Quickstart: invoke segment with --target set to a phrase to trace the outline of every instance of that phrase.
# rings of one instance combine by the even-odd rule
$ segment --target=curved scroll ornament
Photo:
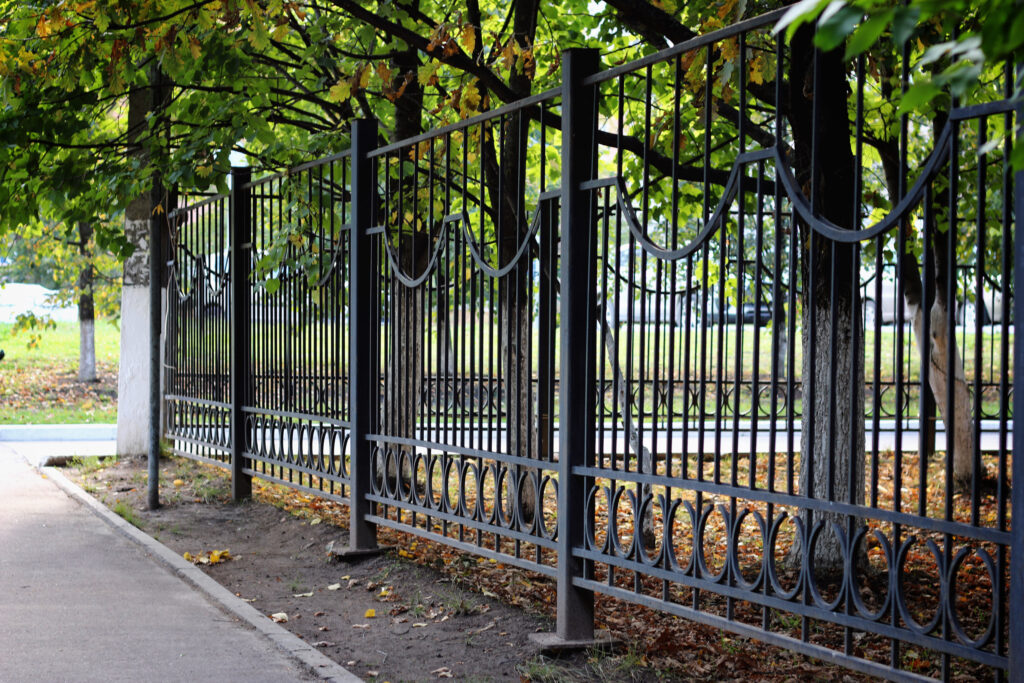
[[[396,278],[407,288],[416,288],[423,284],[435,270],[439,259],[450,243],[450,239],[442,239],[450,225],[458,224],[476,267],[487,276],[497,279],[509,274],[517,265],[533,244],[540,227],[541,209],[534,210],[529,228],[520,242],[514,255],[507,264],[496,267],[490,265],[483,256],[482,251],[476,239],[470,232],[470,217],[465,209],[458,213],[448,215],[441,219],[442,230],[433,241],[433,248],[421,274],[407,274],[401,266],[397,245],[392,235],[385,229],[385,250],[389,265]]]

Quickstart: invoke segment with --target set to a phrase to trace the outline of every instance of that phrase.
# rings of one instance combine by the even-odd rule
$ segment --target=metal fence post
[[[148,440],[148,464],[147,506],[151,511],[160,508],[159,493],[159,478],[160,450],[162,433],[161,424],[161,410],[163,399],[160,380],[162,363],[161,331],[162,253],[161,248],[163,237],[168,231],[167,216],[171,207],[162,206],[163,211],[154,211],[150,219],[149,248],[149,312],[150,354],[149,378],[150,382]],[[156,207],[165,201],[161,176],[156,174],[151,192],[151,206]]]
[[[1011,568],[1008,613],[1016,616],[1024,606],[1024,526],[1021,522],[1024,518],[1024,458],[1021,453],[1016,453],[1016,447],[1024,445],[1024,382],[1018,382],[1016,373],[1013,379],[1013,447],[1011,505]],[[1024,171],[1017,171],[1014,175],[1014,230],[1013,241],[1014,263],[1013,277],[1014,293],[1013,308],[1014,322],[1024,320],[1024,295],[1018,290],[1024,279],[1024,230],[1021,225],[1024,220]],[[1024,625],[1011,615],[1009,626],[1008,651],[1010,680],[1024,680]],[[1024,368],[1024,338],[1014,337],[1013,346],[1014,368]],[[1019,134],[1024,123],[1024,104],[1019,100],[1015,108],[1017,133],[1015,144],[1024,144],[1024,135]],[[1024,65],[1017,65],[1016,72],[1018,84],[1024,76]]]
[[[585,576],[584,562],[573,554],[573,549],[584,545],[587,480],[573,474],[573,467],[592,465],[595,445],[595,353],[593,328],[596,315],[595,257],[596,237],[594,231],[592,190],[582,190],[580,184],[592,179],[596,158],[595,136],[597,127],[596,86],[583,86],[582,79],[598,71],[599,54],[595,49],[572,49],[562,53],[562,80],[561,295],[561,351],[559,455],[557,613],[555,640],[563,644],[593,644],[594,592],[575,586],[574,580]]]
[[[373,509],[366,496],[371,492],[371,467],[372,449],[367,437],[376,426],[378,370],[376,360],[380,330],[373,320],[373,279],[372,236],[366,234],[372,223],[376,181],[372,161],[367,155],[376,147],[377,122],[371,118],[353,121],[351,139],[351,205],[349,235],[349,356],[350,478],[350,547],[345,556],[377,551],[376,525],[367,520]]]
[[[249,394],[250,364],[250,319],[251,315],[249,278],[251,255],[251,218],[250,195],[251,169],[239,167],[231,170],[230,221],[230,378],[231,400],[230,428],[232,488],[232,499],[237,502],[251,497],[252,487],[252,476],[246,472],[247,461],[244,455],[246,439],[246,422],[243,406]]]

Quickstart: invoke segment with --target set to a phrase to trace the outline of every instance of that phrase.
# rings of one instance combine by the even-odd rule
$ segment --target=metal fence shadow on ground
[[[1008,675],[1024,642],[1009,622],[1011,564],[1021,553],[1012,529],[1014,203],[1022,197],[1008,164],[1015,118],[1010,68],[972,100],[928,119],[898,115],[888,102],[904,87],[911,64],[898,54],[884,68],[860,58],[849,65],[798,40],[787,46],[772,34],[775,12],[602,72],[588,50],[564,53],[562,87],[410,139],[381,144],[373,121],[354,122],[351,150],[262,180],[236,170],[231,195],[198,199],[170,213],[174,261],[165,331],[166,436],[178,453],[234,469],[236,497],[247,496],[253,475],[350,504],[352,552],[375,549],[377,525],[388,526],[549,576],[558,585],[557,641],[592,640],[594,593],[607,594],[895,680]]]

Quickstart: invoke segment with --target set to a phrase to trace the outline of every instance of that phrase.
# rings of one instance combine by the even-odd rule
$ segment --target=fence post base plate
[[[540,654],[555,654],[592,649],[607,651],[615,650],[622,645],[622,641],[613,637],[608,631],[595,631],[593,638],[585,639],[563,639],[554,632],[531,633],[528,637],[530,642],[539,648]]]
[[[381,546],[376,548],[358,549],[343,548],[331,551],[331,559],[348,562],[377,556],[393,549],[391,546]]]

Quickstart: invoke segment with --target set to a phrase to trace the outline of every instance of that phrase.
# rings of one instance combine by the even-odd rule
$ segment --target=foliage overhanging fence
[[[351,551],[372,551],[381,524],[552,577],[558,584],[557,639],[586,640],[593,636],[593,595],[604,593],[893,679],[948,678],[961,673],[1001,678],[1022,668],[1024,639],[1007,617],[1020,604],[1022,537],[1011,528],[1014,430],[1014,333],[1015,209],[1023,200],[1008,163],[1016,117],[1009,67],[981,89],[992,94],[926,119],[896,113],[892,100],[908,82],[910,55],[848,63],[772,35],[775,12],[600,73],[594,52],[565,52],[562,87],[411,139],[382,145],[374,122],[355,122],[349,151],[255,182],[237,169],[231,195],[202,199],[169,214],[174,254],[165,336],[166,436],[179,454],[234,468],[236,495],[245,496],[254,475],[351,505]]]

